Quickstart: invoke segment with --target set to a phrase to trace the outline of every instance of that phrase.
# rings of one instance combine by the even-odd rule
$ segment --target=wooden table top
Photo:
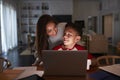
[[[97,71],[96,68],[92,68],[91,70],[87,71],[87,72],[86,76],[75,76],[77,77],[73,76],[66,76],[68,77],[62,76],[57,77],[59,76],[50,77],[52,76],[48,77],[44,76],[42,77],[46,80],[95,80],[91,78],[90,78],[89,74],[92,73],[96,72]],[[14,80],[25,70],[18,70],[8,69],[4,71],[5,72],[0,73],[0,80]],[[44,68],[40,66],[37,66],[37,70],[44,70]]]
[[[0,73],[0,80],[15,80],[13,79],[17,78],[17,76],[21,74],[24,70],[18,70],[8,69]]]
[[[42,77],[46,80],[95,80],[91,78],[90,79],[90,74],[96,72],[100,70],[95,66],[96,67],[92,67],[89,71],[88,69],[87,72],[86,76],[48,76],[50,77],[46,76],[48,77],[44,76]],[[37,70],[44,70],[43,66],[37,66]]]

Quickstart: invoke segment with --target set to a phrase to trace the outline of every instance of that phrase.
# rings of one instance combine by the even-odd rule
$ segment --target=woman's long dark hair
[[[46,25],[51,22],[55,23],[56,25],[56,22],[53,18],[52,16],[45,14],[46,15],[42,15],[39,19],[37,23],[36,34],[36,46],[38,54],[39,55],[41,56],[41,51],[44,50],[48,50],[49,48],[48,38],[49,36],[47,34],[46,29]]]

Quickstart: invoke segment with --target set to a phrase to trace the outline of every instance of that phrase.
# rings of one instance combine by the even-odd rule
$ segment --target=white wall
[[[117,2],[120,0],[100,0],[102,1],[102,5],[101,8],[102,6],[102,11],[107,11],[110,10],[108,11],[115,10],[118,8],[119,3]]]
[[[50,5],[49,3],[50,11],[50,13],[53,15],[72,15],[73,13],[73,0],[49,0]]]
[[[18,0],[21,1],[38,2],[39,3],[44,2],[48,2],[49,4],[49,13],[53,15],[73,15],[73,21],[76,20],[85,20],[86,23],[85,24],[87,27],[87,22],[88,16],[98,16],[99,12],[99,1],[97,0]]]
[[[91,16],[98,16],[99,14],[99,1],[97,0],[74,0],[73,4],[74,2],[73,7],[73,21],[78,20],[85,20],[85,25],[87,28],[88,22],[88,17]]]
[[[42,2],[47,2],[49,7],[49,13],[52,15],[72,15],[73,13],[73,0],[18,0],[22,2],[23,1],[31,2],[32,4],[32,2],[35,3],[40,3],[40,6]]]
[[[119,3],[120,5],[120,0],[101,0],[102,6],[102,10],[100,12],[100,25],[98,26],[102,27],[102,16],[105,15],[109,14],[113,14],[113,19],[112,23],[113,21],[113,26],[112,31],[113,29],[112,38],[112,42],[114,47],[116,45],[119,40],[120,42],[120,36],[117,35],[120,34],[120,7]],[[117,17],[117,21],[116,19]]]

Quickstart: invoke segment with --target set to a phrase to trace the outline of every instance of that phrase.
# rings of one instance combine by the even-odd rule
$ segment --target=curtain
[[[1,9],[1,38],[2,48],[2,52],[6,52],[11,49],[12,49],[17,46],[17,16],[16,18],[17,14],[16,16],[16,10],[13,4],[11,4],[13,3],[8,0],[2,0],[5,2],[2,2]]]

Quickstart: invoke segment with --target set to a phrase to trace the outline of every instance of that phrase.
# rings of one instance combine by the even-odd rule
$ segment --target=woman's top
[[[53,37],[49,37],[48,41],[49,43],[49,49],[51,49],[56,46],[62,43],[63,43],[63,36],[64,30],[66,23],[59,23],[57,26],[58,30],[57,35]]]

